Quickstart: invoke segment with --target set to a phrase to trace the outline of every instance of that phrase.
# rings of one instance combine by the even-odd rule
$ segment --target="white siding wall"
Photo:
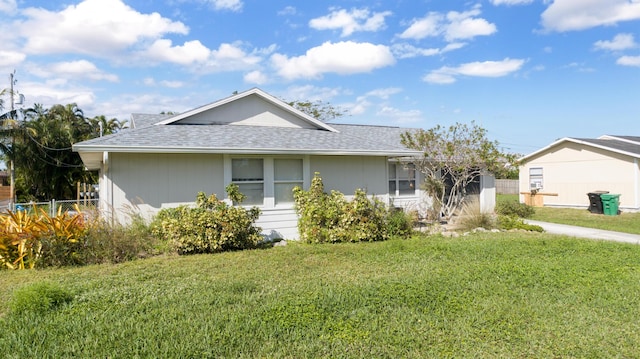
[[[219,198],[225,198],[225,184],[231,180],[224,177],[225,157],[229,163],[229,156],[218,155],[164,154],[131,154],[111,153],[104,168],[101,190],[102,208],[114,213],[118,221],[127,222],[127,212],[135,206],[147,219],[163,208],[194,203],[197,192],[216,193]],[[357,188],[366,189],[368,194],[374,194],[383,200],[388,200],[387,191],[387,159],[383,157],[339,156],[303,156],[305,160],[305,176],[304,185],[307,190],[314,172],[320,172],[327,192],[337,190],[350,197]],[[271,238],[298,238],[297,219],[293,206],[279,205],[274,208],[271,201],[267,198],[257,225],[263,228],[263,233]]]
[[[310,166],[311,177],[316,172],[320,173],[326,192],[333,190],[339,191],[346,195],[353,195],[356,189],[361,189],[366,190],[369,195],[386,196],[388,191],[387,174],[388,159],[383,157],[347,156],[312,156]]]
[[[111,153],[109,160],[106,177],[112,179],[112,184],[107,180],[107,193],[103,193],[107,208],[114,208],[116,217],[119,221],[126,221],[126,211],[135,205],[145,217],[149,218],[162,208],[171,207],[194,202],[198,192],[203,191],[209,194],[216,193],[220,198],[224,198],[223,165],[222,156],[218,155],[147,154],[131,154]]]
[[[588,207],[589,203],[587,193],[600,190],[620,195],[620,208],[638,209],[640,200],[639,187],[639,169],[637,160],[630,157],[570,142],[565,142],[531,159],[520,168],[520,191],[529,191],[529,168],[543,168],[543,193],[557,193],[559,196],[544,196],[544,205],[550,205],[584,207]],[[525,200],[521,194],[521,201]]]

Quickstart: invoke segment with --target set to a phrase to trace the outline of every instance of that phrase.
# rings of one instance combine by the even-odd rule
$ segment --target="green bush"
[[[509,216],[516,216],[522,218],[527,218],[532,216],[535,212],[533,207],[525,204],[514,201],[505,201],[496,203],[496,213],[500,215]]]
[[[257,206],[247,210],[239,206],[232,206],[218,199],[214,193],[208,197],[201,191],[197,196],[195,208],[183,206],[177,208],[161,210],[152,223],[152,232],[160,239],[172,243],[179,254],[213,253],[224,251],[255,248],[262,239],[261,228],[255,226],[255,222],[261,213]],[[234,202],[239,203],[242,197],[238,195],[237,186],[231,185],[227,187],[227,192],[233,195]]]
[[[514,215],[498,215],[498,225],[500,229],[508,230],[515,229],[520,229],[524,230],[529,231],[543,232],[544,230],[541,226],[529,224],[525,223],[523,219]]]
[[[388,211],[386,219],[388,232],[389,236],[395,237],[408,238],[413,232],[413,223],[414,221],[413,216],[401,209],[392,208]]]
[[[30,313],[42,314],[72,300],[74,296],[67,290],[54,283],[46,282],[40,282],[24,286],[14,291],[13,296],[9,304],[12,313],[19,315]]]
[[[294,195],[296,211],[299,216],[298,227],[301,239],[309,243],[375,241],[385,240],[389,238],[386,222],[387,212],[386,205],[377,199],[369,199],[365,191],[361,190],[356,190],[353,200],[347,201],[343,194],[337,191],[333,191],[329,194],[325,193],[323,183],[317,172],[312,181],[311,187],[307,192],[298,187],[294,188]]]

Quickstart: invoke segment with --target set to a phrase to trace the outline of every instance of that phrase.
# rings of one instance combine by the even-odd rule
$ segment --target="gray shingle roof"
[[[578,138],[574,138],[572,139],[602,147],[619,152],[625,152],[633,155],[640,156],[640,141],[636,144],[630,142],[613,139],[600,139]],[[626,136],[615,136],[629,140],[635,138],[640,139],[640,137]]]
[[[259,153],[309,153],[348,154],[352,153],[378,155],[412,155],[417,153],[404,147],[400,142],[400,133],[408,130],[395,127],[352,125],[330,125],[340,132],[332,132],[324,130],[292,128],[231,125],[151,125],[124,130],[119,133],[78,143],[74,147],[75,151],[152,152],[200,152],[223,153],[237,152],[248,153],[252,151]]]

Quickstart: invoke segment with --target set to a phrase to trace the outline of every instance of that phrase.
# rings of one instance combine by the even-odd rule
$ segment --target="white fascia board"
[[[110,146],[78,146],[73,149],[80,154],[101,153],[105,152],[116,153],[171,153],[200,154],[204,153],[217,154],[256,154],[260,155],[273,154],[288,154],[329,155],[350,155],[373,156],[402,157],[408,157],[421,154],[417,152],[373,150],[332,150],[320,149],[316,150],[302,149],[289,149],[275,148],[253,149],[225,148],[192,147],[186,148],[156,147],[155,146],[141,147]]]
[[[544,147],[525,156],[520,158],[519,161],[522,162],[526,162],[526,160],[539,154],[546,151],[551,148],[565,141],[567,141],[571,140],[570,138],[566,137],[564,137]]]

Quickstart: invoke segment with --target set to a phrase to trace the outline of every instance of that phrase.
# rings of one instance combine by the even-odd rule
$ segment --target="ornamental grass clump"
[[[65,303],[70,302],[73,298],[73,294],[57,284],[48,282],[39,282],[30,284],[18,289],[14,292],[9,304],[12,313],[16,315],[21,315],[29,313],[43,314],[60,306]]]
[[[180,254],[212,253],[225,251],[255,248],[262,239],[260,227],[254,225],[260,214],[260,210],[256,206],[246,210],[238,205],[231,205],[217,198],[215,194],[208,196],[203,192],[199,192],[196,201],[196,207],[183,206],[171,209],[163,209],[157,216],[152,224],[152,232],[162,240],[171,241],[176,251]],[[238,190],[237,185],[231,184],[226,189],[233,203],[240,204],[244,196]]]

